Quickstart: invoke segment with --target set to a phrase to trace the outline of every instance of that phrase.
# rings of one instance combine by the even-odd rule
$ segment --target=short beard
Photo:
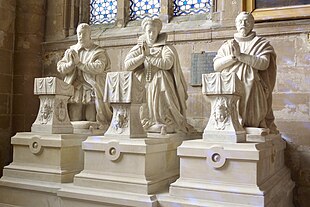
[[[249,32],[244,28],[243,28],[239,30],[239,32],[242,37],[246,37],[247,36]]]

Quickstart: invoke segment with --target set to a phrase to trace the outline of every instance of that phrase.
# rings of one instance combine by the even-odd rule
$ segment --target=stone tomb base
[[[179,177],[179,159],[176,152],[177,148],[182,142],[183,138],[177,135],[167,135],[160,138],[117,139],[100,136],[90,136],[83,144],[84,155],[85,157],[84,170],[75,176],[73,184],[60,190],[58,194],[65,206],[98,206],[110,206],[113,204],[117,206],[157,206],[157,200],[154,194],[168,188],[170,183],[174,182]],[[92,201],[96,201],[96,203],[88,204]]]
[[[81,148],[82,142],[86,139],[86,135],[68,134],[50,134],[38,133],[25,132],[17,133],[11,140],[13,147],[13,162],[4,168],[3,172],[3,176],[0,180],[0,206],[8,206],[47,207],[57,207],[61,205],[57,196],[57,191],[62,188],[63,184],[73,182],[73,177],[83,169],[83,152]]]
[[[257,143],[233,143],[229,144],[219,143],[211,143],[201,140],[185,141],[178,149],[178,154],[180,157],[180,177],[176,182],[171,184],[168,194],[161,194],[157,196],[160,206],[166,207],[183,206],[199,207],[204,206],[221,206],[225,207],[230,206],[243,206],[288,207],[293,206],[292,201],[292,192],[294,184],[291,180],[289,171],[284,164],[284,155],[285,143],[279,135],[267,137],[265,142]]]
[[[86,139],[86,135],[68,134],[45,134],[26,132],[18,133],[10,139],[13,146],[13,161],[9,166],[4,167],[2,179],[8,177],[51,182],[61,183],[72,182],[74,175],[80,172],[83,168],[83,152],[81,149],[82,142]]]

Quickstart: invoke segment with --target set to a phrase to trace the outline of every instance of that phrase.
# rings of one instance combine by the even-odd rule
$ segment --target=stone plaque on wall
[[[191,83],[190,81],[191,86],[201,86],[202,84],[202,74],[206,74],[214,72],[213,62],[213,58],[216,56],[217,52],[203,52],[201,53],[192,53],[191,58]]]

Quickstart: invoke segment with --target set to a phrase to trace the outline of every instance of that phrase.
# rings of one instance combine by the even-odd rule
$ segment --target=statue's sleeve
[[[214,61],[214,70],[219,72],[223,70],[228,67],[232,66],[238,60],[232,55],[231,55],[232,53],[227,43],[224,43],[220,48],[216,56],[213,61]]]
[[[259,56],[244,54],[242,53],[239,58],[239,62],[240,61],[250,66],[255,69],[260,70],[266,70],[268,68],[270,61],[270,54],[267,54]]]
[[[107,56],[105,52],[103,51],[101,51],[97,53],[99,54],[95,54],[91,61],[90,61],[86,63],[82,63],[80,62],[77,66],[79,69],[87,73],[96,75],[104,73],[107,67],[108,63]]]
[[[64,56],[57,64],[57,68],[58,72],[62,73],[60,74],[65,74],[69,73],[75,68],[73,62],[73,61],[69,53],[69,50],[66,50]]]
[[[135,47],[131,49],[129,53],[127,55],[125,59],[125,69],[130,71],[135,69],[144,63],[145,58],[142,55],[140,50],[138,46],[135,46]]]
[[[172,68],[174,61],[174,55],[172,51],[166,46],[164,46],[162,52],[162,56],[160,57],[156,57],[148,56],[147,59],[151,64],[161,69],[166,70],[170,70]]]

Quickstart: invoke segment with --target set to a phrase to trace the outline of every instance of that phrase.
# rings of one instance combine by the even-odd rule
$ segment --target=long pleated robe
[[[188,97],[187,94],[187,86],[180,65],[177,53],[174,47],[165,43],[166,39],[166,34],[160,34],[157,41],[150,49],[150,55],[144,61],[138,57],[143,53],[138,45],[137,45],[130,50],[125,59],[125,67],[129,70],[133,70],[140,81],[145,84],[146,92],[146,104],[143,105],[141,109],[141,121],[143,126],[146,130],[152,126],[158,124],[163,124],[170,128],[185,132],[188,131],[186,119],[186,101]],[[145,38],[144,36],[139,38]]]

